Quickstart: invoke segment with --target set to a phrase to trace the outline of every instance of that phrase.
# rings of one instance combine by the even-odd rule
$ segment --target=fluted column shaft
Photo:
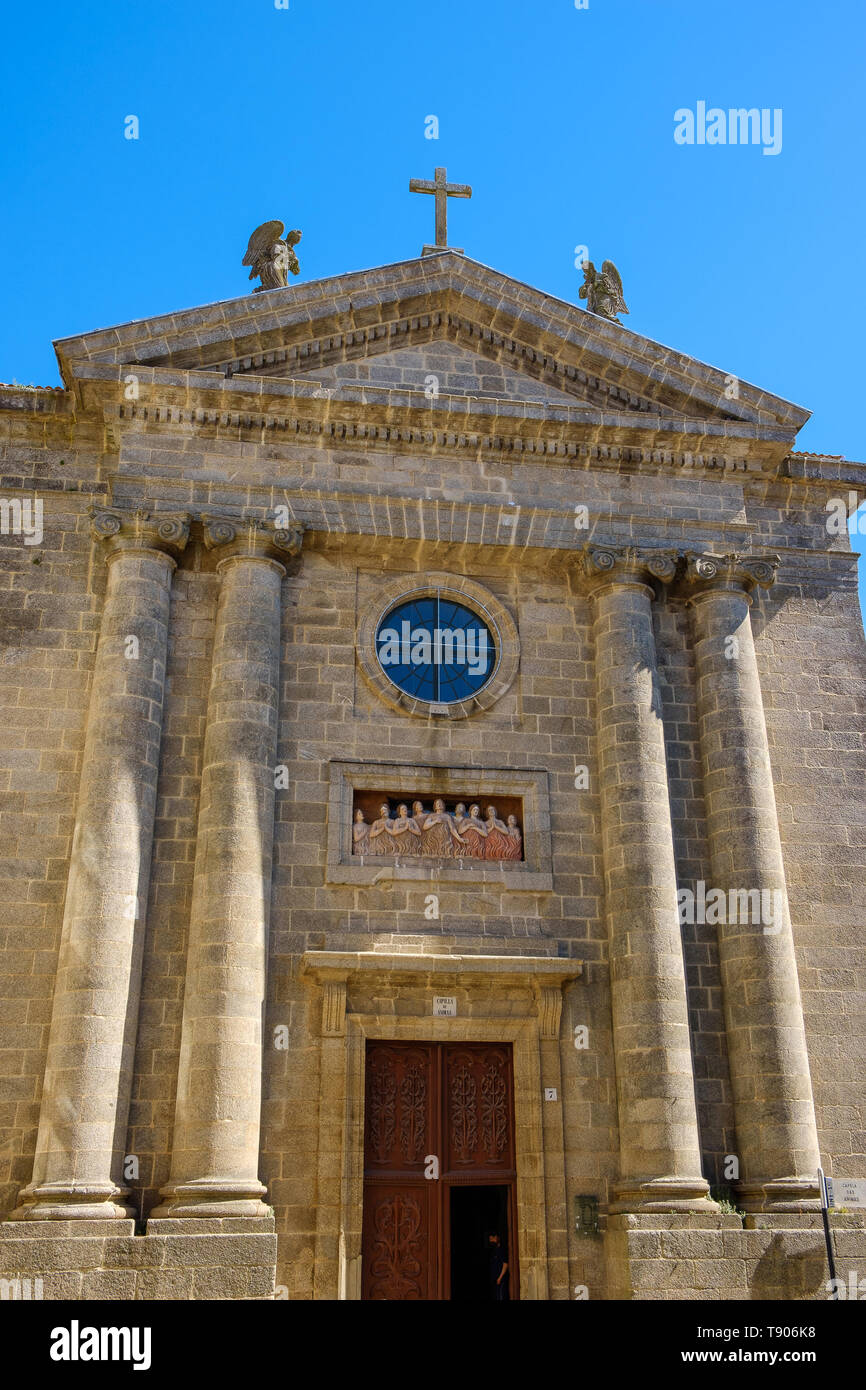
[[[691,556],[688,573],[693,613],[699,723],[713,888],[724,894],[723,910],[716,914],[729,1057],[740,1168],[739,1198],[746,1210],[793,1210],[814,1204],[819,1153],[806,1041],[760,681],[751,623],[749,590],[756,584],[772,584],[778,559],[739,561],[737,557]]]
[[[221,580],[204,748],[171,1173],[157,1216],[259,1216],[269,1211],[262,1201],[266,1191],[258,1177],[262,1063],[262,1035],[271,883],[280,660],[281,585],[286,569],[274,556],[297,554],[300,538],[257,525],[205,522],[205,541],[223,555],[217,566]]]
[[[714,1210],[702,1175],[672,835],[666,760],[652,620],[653,577],[667,582],[674,574],[674,560],[664,553],[588,548],[583,559],[594,606],[599,776],[620,1143],[620,1180],[612,1193],[611,1211]]]
[[[148,890],[162,727],[171,581],[176,554],[187,542],[189,518],[101,509],[92,517],[95,537],[107,545],[108,579],[94,669],[53,1004],[32,1183],[24,1190],[16,1216],[34,1219],[128,1216],[122,1172],[139,1001],[143,927]]]

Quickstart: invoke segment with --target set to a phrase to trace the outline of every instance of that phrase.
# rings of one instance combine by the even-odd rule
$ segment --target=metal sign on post
[[[831,1234],[828,1214],[828,1210],[833,1200],[832,1189],[828,1190],[828,1181],[821,1166],[817,1171],[820,1189],[822,1217],[832,1290],[831,1300],[838,1300],[839,1296]]]
[[[866,1179],[835,1178],[826,1180],[829,1189],[830,1205],[837,1208],[866,1208]]]

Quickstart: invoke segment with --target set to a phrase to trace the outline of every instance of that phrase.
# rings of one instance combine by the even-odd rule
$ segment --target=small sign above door
[[[454,996],[434,996],[432,1006],[433,1016],[440,1017],[457,1017],[457,998]]]

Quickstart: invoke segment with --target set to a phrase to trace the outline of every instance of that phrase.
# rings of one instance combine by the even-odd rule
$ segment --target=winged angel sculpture
[[[284,241],[280,239],[285,228],[281,220],[272,220],[260,225],[252,234],[242,264],[251,267],[249,279],[260,277],[262,283],[254,288],[254,293],[287,286],[289,271],[294,275],[299,274],[300,266],[293,248],[299,243],[303,234],[298,230],[290,230]]]
[[[629,313],[625,303],[620,275],[612,261],[604,260],[600,276],[591,261],[583,261],[584,282],[579,291],[579,297],[587,301],[587,311],[602,316],[613,322],[618,322],[617,315],[621,313]]]

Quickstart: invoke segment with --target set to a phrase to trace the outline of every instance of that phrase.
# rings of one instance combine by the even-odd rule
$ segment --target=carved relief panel
[[[451,767],[374,763],[351,763],[335,760],[330,765],[330,787],[327,828],[327,882],[362,884],[375,883],[385,867],[397,878],[458,883],[467,877],[529,891],[550,891],[553,885],[548,772],[529,769]]]
[[[505,1046],[455,1045],[447,1049],[445,1061],[445,1081],[448,1110],[446,1172],[465,1172],[470,1169],[496,1169],[503,1172],[512,1170],[514,1165],[513,1128],[511,1109],[511,1049]]]
[[[423,1174],[424,1157],[438,1137],[435,1132],[430,1108],[434,1098],[433,1055],[430,1046],[378,1043],[368,1049],[367,1064],[365,1146],[365,1170]]]
[[[437,1298],[438,1270],[436,1256],[434,1194],[429,1183],[414,1187],[388,1184],[365,1188],[363,1299],[379,1301],[427,1301]]]
[[[523,862],[523,810],[521,798],[512,796],[474,800],[472,796],[424,799],[392,792],[355,791],[353,802],[352,853],[365,861],[382,856]]]

